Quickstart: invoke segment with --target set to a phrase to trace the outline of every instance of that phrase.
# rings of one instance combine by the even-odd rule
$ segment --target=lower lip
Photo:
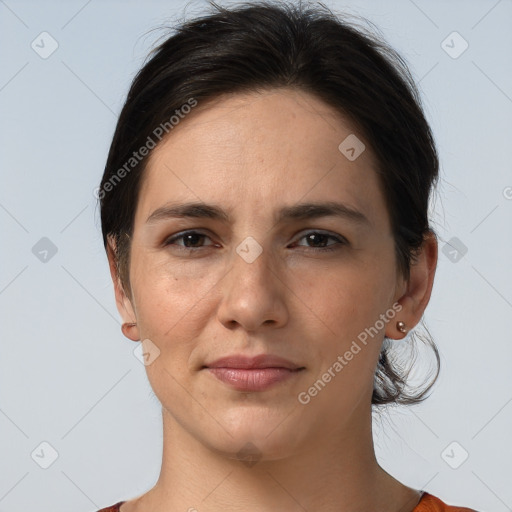
[[[298,374],[301,370],[292,370],[284,368],[270,368],[250,369],[228,368],[207,368],[215,377],[240,391],[263,391],[278,383],[289,379]]]

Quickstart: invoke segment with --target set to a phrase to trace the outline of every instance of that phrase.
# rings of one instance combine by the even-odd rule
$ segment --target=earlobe
[[[138,333],[137,323],[128,323],[126,322],[122,324],[121,329],[124,335],[129,339],[133,341],[140,341],[140,337]]]
[[[117,309],[122,318],[123,321],[121,329],[125,336],[133,341],[140,341],[139,331],[137,325],[135,312],[131,302],[124,290],[119,273],[115,241],[109,236],[107,247],[107,256],[109,263],[109,267],[114,289]]]
[[[410,267],[410,275],[406,285],[406,289],[402,296],[398,298],[397,302],[401,305],[401,311],[396,315],[397,321],[396,325],[389,323],[386,332],[386,336],[392,339],[400,339],[420,321],[430,299],[437,264],[438,250],[437,238],[434,232],[430,231],[424,238],[423,243]],[[399,328],[398,322],[402,322],[405,326],[405,332]]]
[[[409,331],[413,328],[415,324],[411,323],[410,311],[414,308],[413,299],[408,294],[407,296],[407,291],[396,301],[400,306],[400,311],[396,314],[394,322],[389,322],[385,331],[385,336],[388,338],[397,340],[406,337]]]

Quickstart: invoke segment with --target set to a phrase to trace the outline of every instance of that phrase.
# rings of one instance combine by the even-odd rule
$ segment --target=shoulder
[[[122,504],[126,502],[125,501],[121,501],[113,505],[102,509],[97,511],[98,512],[119,512],[119,509]]]
[[[414,508],[412,512],[478,512],[473,509],[461,506],[447,504],[437,497],[428,493],[429,492],[424,492],[423,496],[417,506]]]

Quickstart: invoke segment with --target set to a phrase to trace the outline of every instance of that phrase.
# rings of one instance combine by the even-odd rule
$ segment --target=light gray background
[[[132,353],[137,345],[122,336],[100,233],[99,214],[93,192],[100,181],[115,123],[130,82],[159,33],[144,34],[164,21],[205,11],[203,1],[69,1],[65,2],[0,0],[0,54],[1,169],[0,214],[2,247],[0,266],[0,511],[25,512],[91,511],[140,494],[152,486],[159,474],[161,450],[161,420],[159,404],[152,395],[143,366]],[[389,42],[405,56],[419,82],[441,156],[442,176],[432,220],[442,243],[432,299],[424,318],[441,352],[443,371],[432,395],[422,406],[391,411],[374,423],[377,458],[390,473],[411,487],[426,489],[448,503],[469,506],[483,512],[512,511],[512,341],[510,321],[512,315],[512,4],[511,0],[451,1],[399,0],[384,2],[325,2],[330,8],[364,16],[376,23]],[[44,262],[31,251],[42,237],[48,237],[58,250]],[[31,48],[32,41],[49,50],[51,41],[37,36],[45,30],[58,42],[58,49],[45,60]],[[452,464],[460,462],[464,449],[470,456],[455,470],[441,454],[454,440],[459,444],[448,452]],[[470,46],[455,59],[464,42],[457,36],[444,40],[455,30]],[[52,450],[59,456],[46,470],[39,465],[51,462]],[[468,248],[463,254],[454,236]]]

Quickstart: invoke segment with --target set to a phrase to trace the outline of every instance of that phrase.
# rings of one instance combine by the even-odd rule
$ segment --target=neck
[[[168,510],[223,512],[230,511],[273,512],[278,509],[294,512],[314,511],[319,512],[352,512],[372,510],[395,512],[411,512],[420,500],[420,493],[400,483],[379,466],[375,456],[372,433],[371,410],[363,416],[364,421],[354,422],[332,432],[324,432],[301,450],[293,450],[289,456],[268,460],[262,452],[252,461],[223,453],[203,444],[163,409],[164,444],[161,473],[155,487],[139,500],[140,509],[159,511]],[[361,417],[354,412],[352,418]]]

